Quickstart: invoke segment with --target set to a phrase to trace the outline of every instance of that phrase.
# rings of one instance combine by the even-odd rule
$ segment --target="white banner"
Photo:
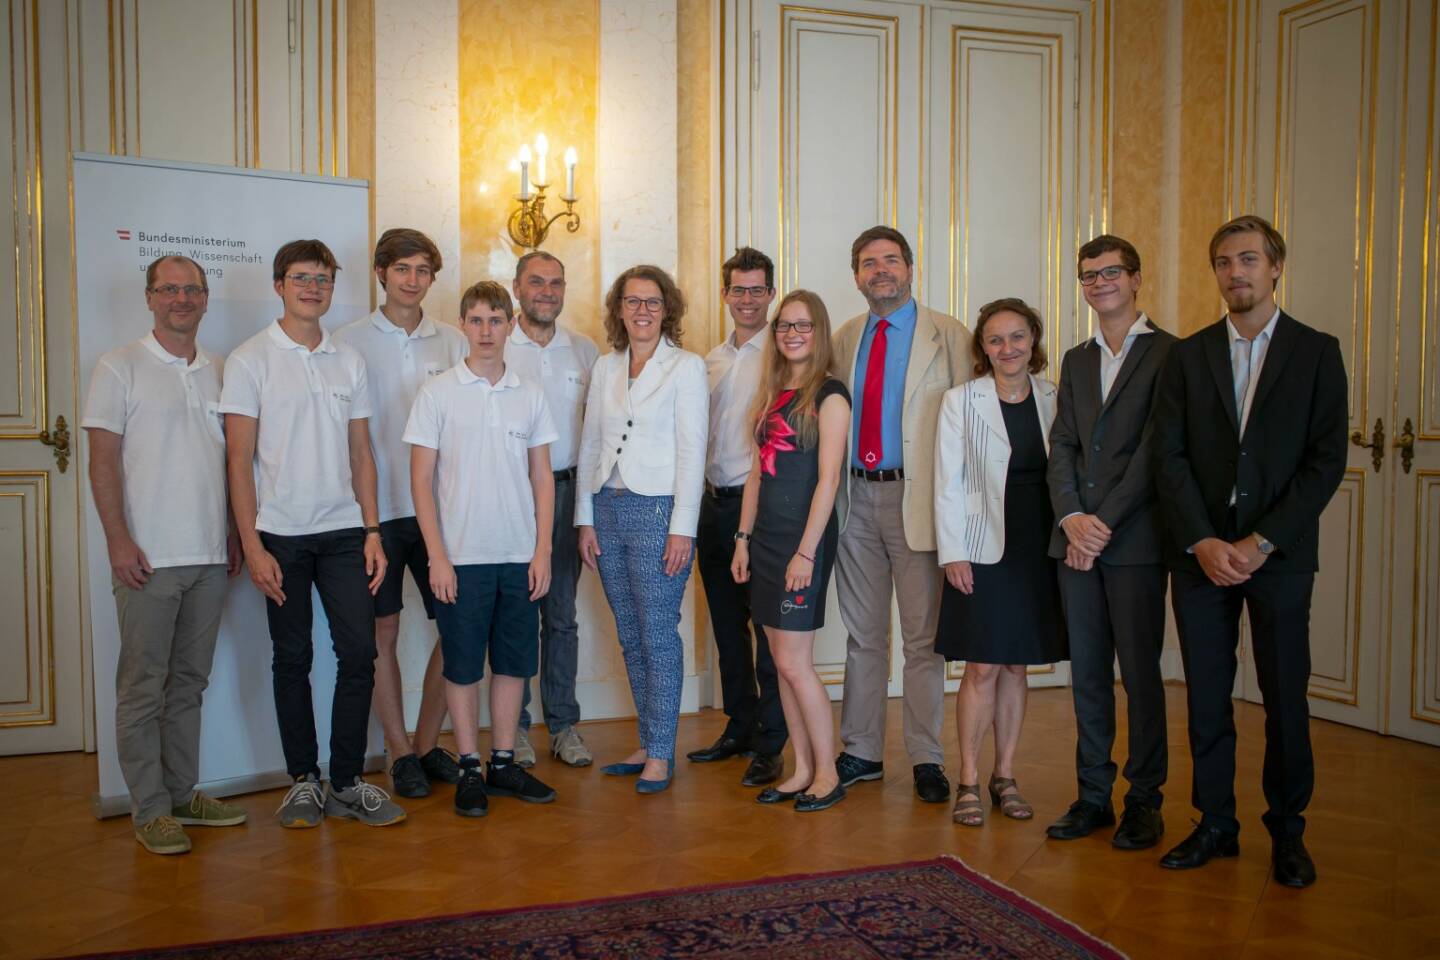
[[[99,355],[146,335],[154,323],[144,301],[145,269],[157,257],[181,253],[206,269],[211,296],[197,339],[204,348],[223,356],[280,315],[280,302],[272,283],[272,258],[282,244],[298,238],[318,238],[331,248],[341,266],[326,327],[330,329],[368,312],[371,285],[367,182],[101,155],[75,154],[73,162],[77,337],[82,402]],[[208,793],[224,795],[287,783],[273,705],[270,643],[263,598],[243,571],[231,583],[203,712],[200,781]],[[129,812],[128,793],[116,757],[114,680],[120,642],[106,544],[86,481],[86,554],[94,673],[99,769],[97,816]],[[327,758],[335,664],[323,611],[315,602],[315,655],[312,679],[320,758]],[[381,752],[378,726],[372,722],[369,754]],[[76,468],[85,476],[87,446],[81,442]]]

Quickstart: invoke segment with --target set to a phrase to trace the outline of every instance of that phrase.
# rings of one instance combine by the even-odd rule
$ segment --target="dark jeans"
[[[780,754],[789,736],[779,695],[778,679],[767,638],[761,625],[754,623],[753,654],[749,586],[735,583],[730,568],[734,552],[734,535],[738,528],[742,498],[738,496],[717,497],[708,492],[703,496],[697,532],[697,564],[705,590],[718,653],[724,711],[728,719],[725,736],[748,742],[756,752],[767,755]]]
[[[547,730],[552,737],[580,721],[580,710],[576,695],[578,664],[578,630],[576,618],[576,597],[581,568],[577,530],[574,525],[575,477],[573,470],[555,475],[555,504],[552,537],[552,577],[549,592],[540,600],[540,691]],[[519,724],[521,729],[528,730],[532,724],[528,707],[531,700],[530,681],[526,679]]]
[[[365,571],[363,530],[355,528],[286,537],[261,532],[262,543],[280,565],[286,601],[282,606],[267,599],[267,616],[273,647],[272,665],[274,698],[288,773],[293,777],[320,773],[310,678],[313,656],[311,587],[318,592],[327,618],[338,666],[332,708],[329,773],[332,782],[347,784],[363,772],[376,652],[374,637],[374,607]]]
[[[1138,803],[1158,808],[1162,802],[1161,789],[1167,778],[1168,756],[1165,699],[1160,663],[1165,631],[1165,568],[1159,565],[1111,566],[1096,562],[1091,570],[1081,572],[1058,564],[1058,579],[1068,632],[1077,738],[1076,758],[1079,799],[1102,807],[1109,806],[1118,768],[1110,756],[1117,731],[1113,664],[1118,657],[1127,702],[1128,754],[1123,774],[1131,786],[1124,799],[1127,806]]]

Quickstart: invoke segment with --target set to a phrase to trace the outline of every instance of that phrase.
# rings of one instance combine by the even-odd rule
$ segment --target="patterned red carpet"
[[[389,960],[558,960],[562,958],[661,958],[667,960],[764,958],[768,960],[874,960],[878,958],[1019,958],[1120,958],[1123,954],[1011,890],[968,869],[959,859],[947,858],[832,873],[764,879],[745,883],[307,933],[95,956],[176,960]]]

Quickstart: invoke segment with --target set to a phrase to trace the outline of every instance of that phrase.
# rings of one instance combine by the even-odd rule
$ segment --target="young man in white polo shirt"
[[[245,810],[197,792],[202,693],[207,686],[229,577],[240,571],[238,542],[229,527],[225,490],[225,442],[218,408],[222,378],[222,359],[199,348],[195,338],[209,299],[204,271],[188,257],[172,256],[153,261],[146,272],[146,304],[154,316],[154,330],[141,339],[102,356],[93,372],[83,425],[90,439],[89,471],[94,501],[106,536],[121,638],[116,677],[116,723],[118,759],[130,793],[135,837],[152,854],[182,854],[192,847],[181,825],[232,826],[245,821]]]
[[[438,322],[422,311],[421,304],[442,264],[439,248],[424,233],[406,227],[385,230],[375,246],[373,267],[385,297],[377,311],[339,328],[334,340],[352,346],[365,360],[373,412],[370,431],[376,459],[381,538],[387,561],[386,576],[375,598],[375,635],[377,650],[372,707],[384,730],[394,791],[401,797],[418,798],[430,795],[430,780],[457,783],[460,771],[451,755],[436,745],[446,713],[439,643],[434,646],[426,668],[414,742],[406,731],[398,658],[396,654],[405,570],[409,569],[430,620],[436,618],[429,584],[428,561],[410,493],[409,447],[401,437],[416,394],[426,380],[449,370],[464,358],[468,349],[464,335],[452,323]]]
[[[527,253],[518,261],[512,288],[520,309],[505,355],[508,368],[542,388],[559,436],[549,449],[555,484],[551,586],[541,605],[540,644],[540,691],[552,755],[569,765],[579,767],[591,764],[592,755],[575,726],[581,718],[576,693],[578,638],[575,604],[581,565],[573,519],[579,443],[591,370],[600,352],[592,339],[558,324],[558,317],[564,308],[565,282],[564,265],[554,256],[539,250]],[[535,760],[528,740],[530,687],[526,681],[516,747],[517,762],[529,767]]]
[[[510,296],[500,284],[485,280],[466,291],[461,302],[462,327],[471,349],[467,359],[421,387],[403,437],[412,447],[412,489],[418,521],[425,539],[441,637],[447,701],[461,758],[454,808],[463,816],[483,816],[488,810],[487,793],[538,803],[552,802],[556,792],[516,763],[514,748],[523,689],[537,668],[539,602],[550,585],[554,484],[548,449],[557,436],[541,387],[506,369],[505,348],[514,323]],[[477,741],[478,695],[487,655],[490,663],[491,758],[482,778]]]
[[[403,821],[404,811],[382,790],[362,780],[375,658],[373,595],[384,580],[386,564],[379,531],[375,471],[367,426],[371,411],[364,360],[350,347],[335,343],[319,323],[330,304],[338,265],[331,251],[318,240],[297,240],[280,247],[273,264],[274,289],[284,304],[283,316],[237,348],[229,359],[220,410],[226,414],[227,456],[233,511],[252,580],[264,594],[273,649],[272,672],[275,704],[288,773],[296,779],[277,813],[283,827],[316,827],[326,815],[348,817],[376,826]],[[317,589],[327,617],[338,666],[332,706],[329,791],[322,794],[309,673],[313,659],[311,587]]]

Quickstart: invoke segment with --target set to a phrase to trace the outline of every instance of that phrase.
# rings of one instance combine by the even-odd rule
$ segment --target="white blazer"
[[[663,337],[632,387],[629,383],[629,348],[598,357],[592,369],[578,459],[575,516],[575,526],[593,526],[593,499],[618,465],[620,479],[628,490],[641,495],[675,497],[668,533],[695,537],[703,489],[708,427],[708,380],[703,358],[683,350]]]
[[[944,396],[935,439],[935,519],[939,564],[961,561],[986,564],[1000,562],[1004,552],[1004,509],[1006,481],[1011,451],[994,376],[989,374],[948,390]],[[1056,414],[1056,387],[1051,381],[1029,376],[1047,453],[1049,449],[1049,433]]]

